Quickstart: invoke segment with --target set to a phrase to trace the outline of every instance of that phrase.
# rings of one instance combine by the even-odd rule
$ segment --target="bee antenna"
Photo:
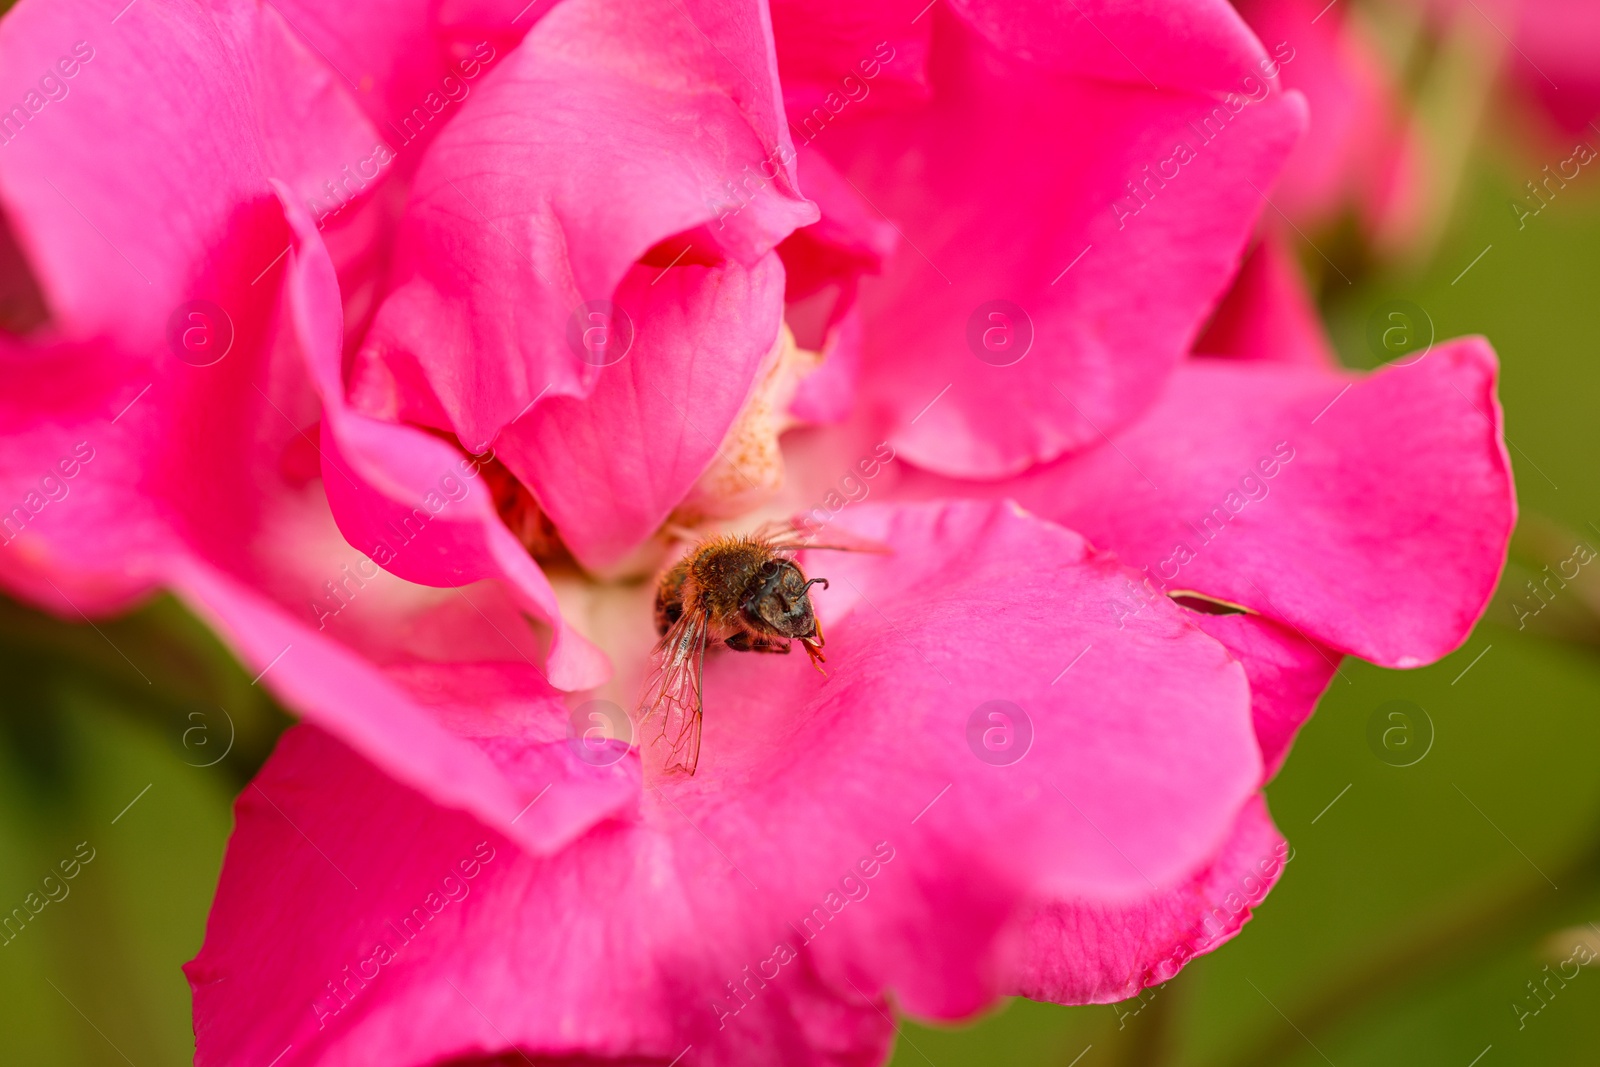
[[[817,584],[821,584],[825,589],[829,589],[829,583],[827,579],[823,578],[814,578],[808,580],[803,588],[802,593],[812,585]]]

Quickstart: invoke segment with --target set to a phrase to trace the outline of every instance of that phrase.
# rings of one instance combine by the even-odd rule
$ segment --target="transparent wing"
[[[656,665],[646,685],[642,705],[641,727],[658,714],[661,728],[652,743],[669,746],[665,767],[682,766],[691,776],[695,771],[699,755],[702,720],[702,682],[704,655],[709,636],[708,622],[703,612],[689,610],[683,614],[656,646]]]
[[[892,548],[883,542],[857,536],[843,530],[828,531],[826,539],[822,538],[824,525],[810,522],[801,517],[791,519],[771,521],[763,524],[749,535],[752,539],[764,540],[775,551],[825,550],[867,553],[889,555],[893,553]]]

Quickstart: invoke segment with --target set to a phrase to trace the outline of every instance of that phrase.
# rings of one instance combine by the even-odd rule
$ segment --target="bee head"
[[[766,632],[792,639],[811,637],[816,633],[816,622],[807,590],[814,584],[828,585],[825,579],[806,579],[799,567],[788,559],[769,560],[759,570],[750,585],[741,606],[742,612],[748,622]]]

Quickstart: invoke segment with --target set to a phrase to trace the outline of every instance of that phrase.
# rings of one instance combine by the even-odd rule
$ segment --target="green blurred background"
[[[1585,571],[1524,629],[1510,606],[1541,567],[1566,558],[1580,540],[1600,548],[1600,360],[1600,174],[1585,172],[1521,231],[1508,202],[1571,144],[1534,135],[1516,96],[1500,87],[1462,146],[1461,184],[1431,250],[1409,265],[1380,265],[1346,233],[1313,237],[1355,280],[1321,286],[1329,328],[1347,364],[1372,367],[1366,323],[1386,302],[1406,298],[1426,311],[1441,337],[1485,333],[1503,359],[1502,391],[1523,513],[1510,568],[1488,616],[1460,652],[1426,669],[1395,673],[1348,660],[1268,792],[1273,814],[1296,850],[1281,882],[1239,936],[1164,985],[1122,1005],[1066,1008],[1017,1000],[967,1027],[940,1030],[905,1023],[894,1065],[1267,1066],[1600,1064],[1600,963],[1566,981],[1546,980],[1584,937],[1600,953],[1600,566]],[[230,825],[230,804],[288,722],[217,642],[170,600],[96,627],[67,625],[0,600],[0,912],[22,905],[63,862],[92,855],[56,900],[0,949],[0,1063],[38,1065],[176,1064],[192,1060],[188,991],[179,966],[197,950]],[[1425,710],[1434,738],[1420,761],[1382,760],[1368,739],[1373,715],[1397,699]],[[1321,253],[1301,247],[1307,269],[1320,270]],[[1417,744],[1430,731],[1410,712]]]

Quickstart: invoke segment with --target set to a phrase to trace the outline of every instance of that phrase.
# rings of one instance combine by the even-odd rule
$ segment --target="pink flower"
[[[1487,345],[1468,339],[1367,377],[1342,373],[1301,351],[1316,335],[1284,286],[1256,285],[1232,325],[1229,362],[1190,355],[1305,117],[1297,94],[1240,95],[1267,56],[1228,6],[1207,0],[1127,6],[1082,0],[1064,25],[1052,3],[849,6],[668,0],[336,10],[142,0],[135,6],[22,2],[0,25],[0,89],[26,112],[0,146],[0,194],[15,245],[5,277],[38,289],[33,331],[5,338],[4,585],[66,617],[101,615],[168,588],[217,628],[256,677],[303,717],[244,796],[194,983],[199,1063],[433,1063],[505,1052],[640,1061],[878,1063],[892,1038],[891,1006],[932,1019],[964,1017],[1007,991],[1072,1002],[1123,998],[1233,935],[1281,871],[1286,853],[1258,794],[1343,654],[1414,667],[1460,644],[1494,587],[1514,511]],[[828,678],[796,656],[708,656],[704,747],[696,776],[664,773],[650,736],[593,743],[591,724],[626,738],[654,639],[649,604],[668,524],[799,512],[893,554],[804,553],[831,658]]]

